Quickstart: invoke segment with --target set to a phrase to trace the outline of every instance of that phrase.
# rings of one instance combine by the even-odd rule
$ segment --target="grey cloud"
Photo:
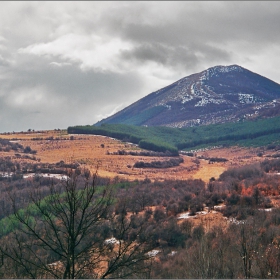
[[[144,44],[134,48],[133,50],[129,51],[122,51],[122,58],[125,60],[138,61],[141,63],[152,61],[163,65],[167,67],[185,67],[188,65],[192,65],[197,64],[197,56],[186,47],[178,47],[168,46],[161,44]]]
[[[250,71],[259,72],[255,69],[264,71],[259,73],[272,79],[279,79],[278,66],[280,62],[278,57],[280,38],[278,30],[280,23],[280,3],[263,1],[244,2],[232,2],[224,1],[218,2],[176,1],[148,2],[80,2],[76,1],[62,2],[1,2],[0,19],[0,131],[22,130],[30,128],[38,129],[61,128],[77,124],[93,124],[98,118],[112,113],[115,109],[119,110],[147,94],[158,89],[159,85],[166,85],[182,77],[218,64],[245,63]],[[114,67],[101,71],[103,65],[81,69],[81,63],[79,59],[73,61],[59,53],[55,55],[52,49],[45,55],[34,55],[26,53],[19,53],[18,49],[25,49],[29,46],[48,43],[70,34],[80,35],[87,39],[96,36],[109,42],[115,39],[129,46],[120,49],[109,62],[118,64],[115,69],[122,69],[117,74]],[[91,40],[84,42],[82,51],[92,52]],[[167,71],[161,76],[152,74]],[[156,69],[150,69],[152,64]]]
[[[220,62],[225,61],[230,59],[230,53],[225,50],[217,48],[212,46],[204,45],[194,46],[191,44],[184,46],[168,46],[161,44],[149,44],[145,43],[140,45],[129,51],[122,51],[122,56],[123,60],[138,61],[141,63],[152,61],[163,65],[167,67],[178,68],[185,70],[191,67],[196,67],[199,63],[201,59],[209,61],[213,61]]]
[[[120,23],[118,33],[126,39],[135,43],[135,47],[130,53],[126,52],[127,58],[132,59],[135,54],[135,60],[143,59],[146,54],[146,59],[154,59],[155,62],[165,64],[166,67],[181,66],[180,61],[190,61],[188,69],[185,66],[186,74],[190,74],[193,71],[203,70],[203,68],[220,64],[229,64],[246,62],[250,64],[258,64],[257,55],[253,58],[252,54],[271,52],[271,46],[279,44],[278,27],[280,24],[280,4],[276,2],[179,2],[174,2],[174,6],[179,6],[175,17],[156,22],[152,25],[146,22],[136,22],[128,23],[124,20]],[[159,13],[163,4],[161,1],[158,5]],[[272,60],[267,60],[267,64],[273,62],[273,57]],[[162,47],[156,48],[159,46],[164,46],[164,52]],[[165,52],[166,57],[162,57]]]
[[[1,115],[6,117],[0,119],[0,131],[26,130],[30,128],[37,129],[66,128],[71,125],[82,124],[92,124],[98,121],[98,115],[105,116],[121,103],[124,107],[136,100],[131,93],[136,88],[141,88],[142,81],[133,74],[129,75],[97,73],[93,71],[82,72],[77,65],[66,65],[62,67],[53,67],[47,63],[47,59],[42,59],[32,62],[28,69],[24,69],[24,62],[21,68],[14,69],[12,77],[0,85],[0,90],[3,94],[0,100],[1,106]],[[16,98],[21,94],[30,93],[25,100],[31,103],[22,105],[20,107],[16,106]],[[38,100],[34,106],[31,98],[36,99],[40,94],[43,95],[42,101]]]
[[[206,43],[222,43],[243,40],[260,44],[265,44],[267,41],[272,42],[279,42],[278,32],[276,27],[280,24],[279,10],[280,6],[277,2],[200,2],[181,2],[183,3],[174,2],[174,6],[180,5],[180,11],[177,15],[176,20],[164,20],[157,24],[151,25],[145,23],[141,23],[121,24],[122,32],[124,37],[137,42],[147,42],[154,43],[159,42],[172,45],[183,45],[192,41],[195,45]],[[159,14],[162,3],[158,2]]]
[[[122,58],[130,60],[138,60],[142,62],[145,61],[154,61],[160,63],[165,64],[167,59],[167,53],[170,52],[170,49],[160,44],[143,44],[143,45],[135,47],[134,49],[130,51],[126,50],[122,52]]]
[[[8,60],[4,59],[0,53],[0,66],[8,66],[10,64]]]
[[[71,63],[63,62],[56,62],[54,61],[49,64],[52,66],[57,67],[61,67],[65,66],[72,65]]]

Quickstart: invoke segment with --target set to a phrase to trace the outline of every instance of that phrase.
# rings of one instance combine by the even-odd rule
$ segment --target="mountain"
[[[138,125],[153,126],[185,127],[239,121],[245,119],[263,118],[280,115],[280,85],[271,80],[237,65],[232,65],[228,66],[218,66],[212,67],[204,71],[185,77],[170,85],[150,94],[115,114],[97,123],[96,126],[106,123],[117,123]]]

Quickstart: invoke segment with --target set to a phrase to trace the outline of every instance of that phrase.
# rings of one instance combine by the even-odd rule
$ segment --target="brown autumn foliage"
[[[29,172],[42,173],[65,173],[70,170],[79,176],[85,169],[93,170],[96,162],[100,161],[100,171],[97,185],[115,188],[114,203],[111,212],[119,218],[112,220],[106,218],[97,230],[102,233],[103,242],[106,238],[114,238],[132,246],[125,253],[131,253],[137,241],[148,248],[156,250],[140,266],[134,265],[134,258],[120,269],[106,273],[107,265],[118,268],[111,263],[100,261],[100,270],[89,266],[87,272],[79,277],[110,277],[125,278],[130,277],[159,278],[279,278],[280,260],[280,211],[279,206],[280,176],[276,174],[279,170],[277,157],[264,157],[278,147],[263,149],[261,158],[259,149],[244,149],[237,147],[230,149],[215,149],[207,151],[199,151],[191,156],[182,155],[184,162],[175,167],[155,170],[151,168],[140,170],[131,167],[140,160],[150,163],[154,161],[165,161],[169,158],[141,155],[137,147],[108,138],[75,135],[72,139],[60,131],[41,133],[40,137],[34,133],[15,136],[24,139],[18,143],[23,146],[17,150],[3,148],[0,154],[0,170],[14,175],[9,177],[2,176],[0,183],[1,189],[0,198],[1,212],[0,221],[14,212],[13,205],[9,204],[12,192],[17,194],[15,202],[18,209],[26,208],[30,203],[30,189],[35,186],[40,189],[40,195],[44,198],[50,194],[50,186],[60,186],[60,179],[37,176],[25,179],[21,176]],[[2,250],[0,261],[0,277],[5,278],[27,278],[26,269],[38,277],[46,278],[51,276],[26,266],[25,260],[20,264],[9,260]],[[46,253],[39,245],[35,251],[48,264],[57,263],[55,270],[65,268],[66,262],[56,254]],[[12,247],[13,233],[2,227],[0,242]],[[29,244],[34,241],[26,236],[22,236],[17,240],[18,244]],[[106,256],[114,255],[118,251],[116,245],[110,245]],[[137,156],[129,152],[123,155],[113,153],[120,150],[137,151]],[[26,146],[37,151],[36,155],[23,153]],[[214,160],[212,165],[208,163],[210,158],[227,160]],[[61,276],[58,271],[51,277]],[[104,242],[98,244],[103,251]],[[10,138],[16,135],[5,135]],[[88,238],[95,236],[89,233]]]

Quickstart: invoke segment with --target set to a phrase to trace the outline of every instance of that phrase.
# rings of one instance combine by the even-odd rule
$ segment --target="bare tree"
[[[117,215],[112,221],[114,235],[118,238],[113,249],[108,256],[109,258],[107,269],[100,276],[100,278],[105,278],[111,275],[115,278],[125,278],[133,276],[139,278],[149,278],[152,265],[153,258],[149,255],[149,251],[153,249],[152,243],[150,240],[150,236],[147,232],[147,224],[145,218],[142,216],[138,218],[137,227],[133,226],[136,224],[130,218],[126,218],[125,215]]]
[[[145,232],[144,222],[136,229],[132,229],[130,220],[121,215],[117,216],[112,210],[116,199],[112,187],[96,187],[97,172],[92,177],[89,172],[85,172],[81,175],[70,174],[67,180],[58,185],[50,185],[49,196],[43,196],[39,186],[33,188],[30,194],[31,205],[24,209],[18,209],[15,196],[11,196],[13,211],[11,218],[14,222],[14,231],[1,239],[0,250],[3,257],[3,269],[13,271],[16,277],[47,278],[106,278],[113,274],[118,275],[118,278],[125,277],[139,272],[143,273],[149,270],[149,256],[147,252],[151,249],[146,239],[138,240],[139,234]],[[114,237],[115,243],[106,242],[107,237]],[[118,270],[123,272],[118,274]]]
[[[256,269],[256,261],[255,263],[256,256],[255,256],[259,246],[257,238],[258,238],[258,234],[257,230],[258,230],[255,219],[251,218],[246,219],[248,220],[243,220],[240,224],[236,226],[236,248],[241,258],[243,267],[244,278],[248,279],[252,277],[255,273]]]

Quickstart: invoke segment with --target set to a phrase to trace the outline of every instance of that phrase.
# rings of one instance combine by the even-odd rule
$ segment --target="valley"
[[[166,169],[150,168],[133,168],[134,164],[138,161],[150,162],[163,160],[163,157],[156,157],[125,155],[113,155],[118,151],[143,151],[137,145],[123,142],[119,140],[104,136],[92,135],[67,134],[67,131],[44,131],[37,133],[16,133],[8,135],[1,135],[0,138],[14,141],[37,151],[35,156],[36,160],[20,158],[16,158],[14,151],[6,152],[0,152],[0,156],[9,156],[15,160],[20,161],[48,163],[56,163],[62,161],[68,164],[73,163],[79,164],[83,168],[87,168],[94,172],[98,164],[98,172],[100,176],[112,178],[117,177],[127,180],[143,180],[146,178],[153,180],[163,180],[167,179],[178,180],[186,180],[191,178],[198,179],[208,182],[211,177],[218,178],[220,174],[228,168],[241,166],[247,164],[258,162],[259,158],[256,154],[260,153],[260,148],[245,148],[237,147],[221,148],[203,149],[195,151],[195,156],[180,155],[184,161],[178,166]],[[220,163],[216,162],[209,163],[207,159],[213,157],[226,158],[228,161]]]
[[[89,211],[93,224],[92,230],[82,240],[88,246],[86,250],[81,249],[82,259],[74,259],[78,267],[84,266],[84,259],[89,259],[89,268],[83,269],[82,276],[76,272],[79,278],[90,277],[105,278],[111,276],[118,278],[123,272],[148,278],[200,278],[204,272],[213,278],[227,278],[231,275],[244,277],[244,268],[239,258],[244,233],[255,240],[254,247],[260,253],[260,257],[254,255],[254,267],[248,270],[257,276],[267,273],[270,267],[260,267],[256,265],[269,250],[276,250],[276,243],[280,234],[279,217],[280,179],[279,144],[271,144],[259,147],[219,146],[188,151],[179,151],[179,155],[142,149],[138,145],[106,136],[86,134],[70,134],[65,130],[51,130],[5,133],[0,134],[0,177],[1,181],[0,206],[2,210],[0,220],[0,246],[5,257],[0,272],[4,276],[12,276],[15,263],[19,260],[45,261],[48,265],[37,272],[41,278],[60,278],[67,269],[67,260],[63,255],[58,256],[51,250],[42,249],[41,241],[50,244],[58,239],[58,247],[63,246],[64,239],[57,233],[70,229],[65,220],[65,215],[69,210],[78,220],[83,211]],[[96,225],[94,221],[99,214],[91,215],[92,207],[70,209],[73,201],[83,207],[81,191],[85,191],[85,198],[93,190],[95,204],[102,200],[101,209],[97,208],[97,213],[109,207],[111,212],[102,215]],[[25,238],[27,244],[37,243],[39,247],[25,247],[20,255],[14,255],[13,251],[5,251],[5,243],[13,249],[13,236]],[[211,272],[206,268],[197,271],[195,263],[191,265],[194,255],[199,262],[211,261]],[[96,190],[87,185],[88,174],[95,174],[97,169],[99,176],[95,178]],[[14,221],[15,217],[29,228],[29,233],[23,230]],[[17,277],[25,275],[25,265],[16,273]],[[266,255],[266,262],[276,260],[272,255]],[[184,266],[189,264],[190,268],[186,273]],[[36,267],[30,264],[32,271],[36,271]],[[226,267],[220,268],[221,263],[226,263]],[[277,269],[277,264],[273,264],[273,269]],[[219,259],[221,251],[224,258]],[[121,268],[124,262],[127,268]],[[132,253],[133,259],[127,258]],[[139,264],[134,264],[139,257]],[[39,222],[32,224],[33,219]],[[268,242],[272,237],[273,243]],[[31,257],[36,253],[38,257]],[[9,261],[12,256],[14,262]],[[232,265],[234,270],[228,269]]]

